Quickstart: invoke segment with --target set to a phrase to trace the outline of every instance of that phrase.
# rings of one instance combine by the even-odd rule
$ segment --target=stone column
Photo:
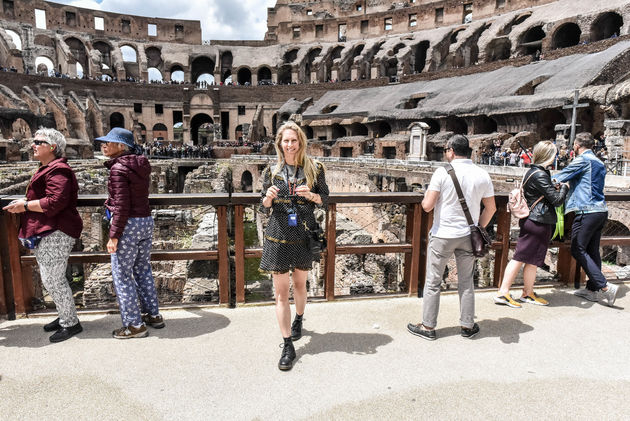
[[[604,120],[605,132],[604,134],[605,138],[605,143],[608,153],[609,160],[613,160],[618,158],[622,159],[624,154],[626,138],[630,132],[630,120]]]

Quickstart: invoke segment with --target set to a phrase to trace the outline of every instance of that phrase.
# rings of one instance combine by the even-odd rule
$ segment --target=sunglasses
[[[39,146],[43,144],[48,145],[49,145],[49,143],[45,141],[41,140],[33,140],[32,144]]]

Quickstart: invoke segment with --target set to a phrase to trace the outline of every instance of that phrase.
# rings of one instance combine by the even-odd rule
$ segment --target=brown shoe
[[[112,332],[113,337],[117,339],[139,338],[148,336],[148,332],[147,327],[143,325],[138,328],[132,326],[124,327],[124,326]]]
[[[150,326],[156,329],[160,329],[165,327],[165,324],[162,315],[159,314],[155,316],[152,316],[148,314],[143,314],[142,317],[143,322],[148,326]]]

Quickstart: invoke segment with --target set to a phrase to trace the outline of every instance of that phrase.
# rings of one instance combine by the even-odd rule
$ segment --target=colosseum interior
[[[14,168],[28,168],[30,138],[38,126],[55,127],[68,138],[67,154],[83,172],[84,193],[104,193],[89,169],[94,155],[93,139],[118,126],[131,130],[152,156],[161,154],[166,146],[181,151],[194,150],[195,162],[171,164],[155,160],[153,192],[197,192],[222,188],[209,182],[221,169],[203,170],[204,161],[239,157],[230,165],[236,191],[255,191],[267,155],[273,154],[272,139],[281,123],[290,119],[300,123],[309,137],[309,153],[335,161],[351,157],[383,169],[383,159],[396,163],[441,160],[445,140],[454,133],[468,134],[474,145],[474,159],[481,160],[490,150],[512,148],[520,141],[528,148],[541,139],[555,139],[561,147],[566,144],[574,112],[577,130],[588,131],[605,140],[609,156],[625,160],[630,119],[630,3],[622,0],[431,0],[367,0],[279,1],[267,11],[267,31],[263,40],[202,40],[201,22],[127,15],[81,8],[39,0],[1,0],[0,11],[0,161],[14,164],[0,183],[0,194],[16,194],[28,181],[28,176]],[[366,172],[371,188],[345,178],[347,168],[330,166],[336,188],[363,191],[422,188],[429,176],[402,170],[376,175]],[[512,176],[496,176],[496,181],[507,189]],[[622,220],[626,210],[620,210],[615,218]]]

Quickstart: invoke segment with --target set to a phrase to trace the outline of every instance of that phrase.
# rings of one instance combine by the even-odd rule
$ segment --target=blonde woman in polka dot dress
[[[302,321],[307,298],[306,283],[308,272],[312,267],[313,257],[310,248],[311,229],[317,225],[314,214],[315,206],[326,207],[329,191],[325,179],[325,170],[322,164],[306,155],[307,140],[305,134],[295,122],[287,122],[280,128],[276,137],[275,145],[278,161],[275,165],[265,170],[263,174],[262,209],[272,211],[266,231],[260,268],[272,273],[276,300],[276,315],[284,340],[283,351],[278,365],[280,370],[291,370],[296,355],[293,342],[301,337]],[[289,298],[290,276],[291,271],[294,285],[293,293],[296,309],[296,317],[292,325]]]

